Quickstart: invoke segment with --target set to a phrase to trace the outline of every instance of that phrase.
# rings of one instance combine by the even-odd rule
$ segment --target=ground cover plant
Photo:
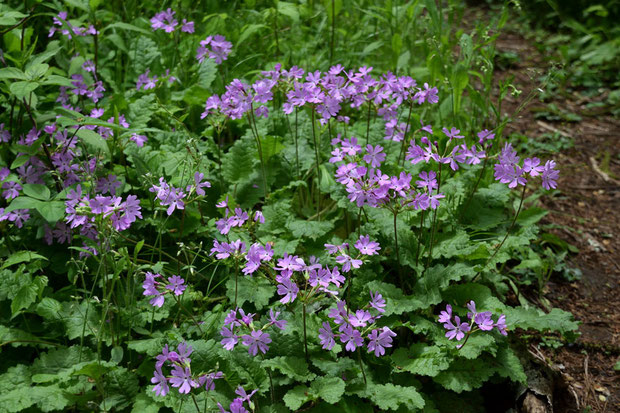
[[[553,196],[560,168],[551,157],[521,156],[503,131],[519,111],[502,111],[503,98],[520,93],[510,82],[494,79],[495,42],[509,15],[508,4],[489,20],[461,29],[465,6],[460,2],[314,2],[204,2],[198,11],[193,3],[71,2],[13,2],[0,6],[1,53],[0,176],[2,180],[0,292],[1,407],[7,411],[289,411],[318,409],[354,411],[481,411],[487,406],[480,389],[491,384],[515,391],[527,382],[517,333],[524,330],[554,332],[570,337],[577,326],[569,313],[554,308],[544,313],[520,297],[511,269],[545,277],[553,260],[536,224],[547,212],[535,204],[541,196]],[[520,96],[524,104],[534,96]]]

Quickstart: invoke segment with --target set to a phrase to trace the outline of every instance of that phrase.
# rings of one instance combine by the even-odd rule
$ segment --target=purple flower
[[[287,323],[287,321],[283,319],[278,320],[278,316],[280,315],[280,312],[276,312],[274,313],[273,309],[270,309],[269,318],[270,316],[270,324],[271,324],[283,331],[286,327]]]
[[[284,304],[291,302],[295,300],[299,291],[299,287],[293,282],[288,278],[283,278],[280,282],[277,287],[277,293],[282,296],[283,296],[280,300],[281,303]]]
[[[19,192],[22,188],[22,187],[18,182],[12,181],[7,181],[2,184],[2,189],[6,190],[2,194],[6,200],[11,200],[19,196]]]
[[[154,372],[154,377],[151,378],[151,383],[156,384],[153,389],[153,390],[157,396],[165,396],[169,392],[169,388],[168,384],[167,379],[163,374],[161,370],[161,366],[156,366],[156,370]]]
[[[204,196],[206,194],[203,188],[203,187],[207,188],[211,188],[211,183],[207,181],[203,181],[204,177],[204,173],[196,172],[194,175],[195,186],[194,184],[196,194],[200,196]]]
[[[486,141],[494,139],[495,135],[493,132],[486,129],[476,134],[479,139],[479,144],[484,144]]]
[[[190,33],[194,33],[194,22],[192,21],[188,21],[185,19],[182,20],[182,24],[181,31],[183,32]]]
[[[461,323],[459,317],[455,315],[455,322],[454,324],[450,321],[443,325],[445,329],[448,330],[445,335],[449,339],[451,340],[455,338],[458,342],[463,338],[466,332],[470,331],[470,327],[468,323]]]
[[[379,292],[374,292],[370,291],[371,300],[369,303],[370,307],[375,308],[378,312],[382,313],[385,312],[384,307],[386,306],[386,302],[385,300]]]
[[[368,311],[362,310],[358,310],[353,314],[349,315],[349,320],[350,324],[354,327],[366,327],[368,323],[373,321],[373,317]]]
[[[215,390],[215,385],[214,380],[223,378],[223,372],[219,371],[218,372],[210,373],[199,377],[198,382],[199,382],[199,386],[204,386],[206,391],[210,391]]]
[[[485,331],[489,331],[493,329],[494,325],[492,318],[491,319],[492,313],[490,312],[480,312],[482,313],[477,313],[474,318],[474,321],[477,325],[480,330]]]
[[[354,351],[357,347],[361,347],[363,345],[364,341],[359,331],[352,328],[352,326],[347,324],[341,330],[340,339],[342,343],[346,343],[345,349],[348,351]]]
[[[382,152],[384,148],[378,145],[373,148],[372,145],[367,145],[366,150],[367,154],[363,158],[364,162],[371,164],[372,167],[376,168],[380,167],[381,163],[385,160],[386,154]]]
[[[387,327],[383,327],[383,329],[376,329],[372,330],[368,337],[369,342],[367,343],[368,352],[374,351],[376,357],[384,356],[385,352],[385,348],[392,347],[392,338],[397,335]]]
[[[260,331],[253,331],[248,335],[244,335],[242,338],[242,344],[248,347],[248,353],[254,356],[258,353],[259,349],[264,355],[268,349],[268,345],[271,341],[269,334],[265,332],[258,330]]]
[[[348,272],[353,268],[355,269],[360,268],[363,262],[359,259],[355,259],[346,254],[343,254],[337,257],[336,258],[336,262],[337,262],[342,265],[342,271],[344,272]]]
[[[168,282],[170,283],[164,287],[168,290],[172,291],[176,296],[183,294],[184,290],[186,289],[186,285],[184,285],[184,279],[178,276],[174,275],[170,277],[168,277]]]
[[[221,341],[222,346],[227,350],[231,351],[236,345],[238,342],[238,336],[234,334],[232,328],[222,327],[220,334],[224,337]]]
[[[443,128],[442,130],[445,135],[451,140],[456,138],[457,139],[463,139],[464,137],[463,135],[459,135],[460,131],[454,127],[452,127],[449,131],[447,128]]]
[[[548,190],[557,188],[557,180],[559,176],[559,172],[556,168],[556,163],[552,160],[548,160],[545,164],[542,173],[542,185],[544,189]]]
[[[148,138],[144,135],[139,135],[135,133],[131,135],[130,140],[134,142],[135,142],[138,147],[143,147],[145,142],[147,142]]]
[[[446,323],[450,321],[452,317],[452,308],[450,304],[448,304],[445,311],[441,311],[439,317],[438,322],[441,323]]]
[[[192,387],[199,387],[199,384],[192,378],[191,373],[189,367],[184,367],[177,365],[175,365],[172,371],[172,378],[170,378],[170,383],[172,387],[179,388],[179,393],[184,393],[186,394],[190,392]]]
[[[370,241],[369,235],[364,235],[366,236],[361,236],[359,240],[353,245],[357,248],[361,254],[366,255],[377,255],[379,250],[381,249],[378,242]]]
[[[331,350],[335,345],[334,335],[330,325],[328,322],[323,322],[322,324],[323,328],[319,328],[319,337],[322,348],[327,350]]]
[[[177,345],[178,356],[179,358],[179,362],[184,363],[188,363],[192,361],[189,357],[193,351],[193,347],[184,342],[182,342]]]
[[[497,328],[502,335],[507,336],[507,330],[506,332],[507,327],[506,322],[506,317],[504,314],[500,315],[497,321],[494,326]]]

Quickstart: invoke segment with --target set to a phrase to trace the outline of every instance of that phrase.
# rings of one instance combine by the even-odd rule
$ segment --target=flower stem
[[[317,141],[316,133],[315,128],[315,112],[314,107],[311,107],[311,115],[312,131],[314,144],[316,164],[317,179],[317,183],[316,187],[317,191],[317,220],[320,221],[320,203],[321,199],[320,186],[321,175],[320,170],[320,162],[319,147]]]
[[[297,176],[298,180],[301,180],[300,168],[299,159],[298,137],[298,109],[296,106],[295,111],[295,144],[296,160]]]
[[[371,104],[369,100],[368,102],[368,110],[367,119],[366,138],[366,145],[370,144],[369,143],[369,136],[370,122],[371,108]]]
[[[398,238],[397,229],[397,212],[395,209],[393,212],[393,220],[394,234],[395,248],[397,263],[397,271],[400,284],[401,288],[404,288],[404,284],[402,274],[400,257],[399,252]]]
[[[191,396],[194,404],[196,408],[198,413],[201,413],[201,411],[198,405],[195,395],[192,393],[191,392]]]
[[[367,384],[367,380],[364,367],[362,362],[361,355],[361,351],[359,346],[357,350],[358,356],[358,362],[362,373],[363,379],[365,385]]]
[[[523,205],[525,194],[526,188],[525,184],[522,191],[518,208],[516,213],[512,221],[510,226],[501,242],[496,248],[493,254],[487,260],[483,267],[474,278],[474,281],[486,267],[493,259],[497,254],[506,241],[515,225]]]
[[[306,314],[306,306],[305,301],[302,305],[302,311],[303,311],[302,315],[303,325],[304,343],[304,347],[306,362],[309,363],[309,359],[307,343],[307,335]]]

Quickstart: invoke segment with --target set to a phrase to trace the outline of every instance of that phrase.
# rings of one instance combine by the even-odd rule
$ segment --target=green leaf
[[[517,223],[522,226],[531,226],[537,223],[545,216],[550,212],[542,208],[534,207],[525,210],[520,213],[517,219]]]
[[[309,391],[308,386],[299,385],[290,390],[284,395],[283,400],[286,406],[292,411],[297,411],[306,401],[310,400]]]
[[[320,237],[324,236],[334,228],[334,221],[316,221],[296,220],[288,223],[288,227],[292,233],[293,236],[297,238],[306,237],[315,240]]]
[[[232,184],[237,183],[249,177],[254,169],[254,161],[257,155],[256,145],[252,140],[243,138],[236,141],[226,154],[222,158],[222,172],[226,180]]]
[[[36,300],[38,294],[38,290],[37,286],[33,284],[26,285],[19,289],[11,304],[11,309],[13,317],[21,310],[30,307]]]
[[[425,401],[415,387],[406,387],[389,383],[385,384],[368,383],[366,389],[360,394],[369,398],[382,410],[397,410],[403,403],[409,412],[424,408]]]
[[[433,380],[447,389],[459,393],[472,390],[481,387],[495,372],[494,368],[481,360],[456,359],[450,366],[448,370],[440,372]]]
[[[391,284],[378,281],[372,281],[367,284],[368,291],[379,292],[386,301],[384,316],[395,314],[401,314],[425,307],[421,300],[414,296],[405,296],[402,290]]]
[[[41,184],[23,184],[23,193],[33,198],[45,201],[50,199],[50,190],[45,185]]]
[[[237,281],[237,306],[242,307],[245,302],[249,302],[255,305],[256,309],[260,311],[269,304],[269,300],[275,293],[276,287],[263,277],[244,276],[243,274],[239,274]],[[233,303],[234,302],[235,296],[235,280],[233,275],[226,283],[227,295]]]
[[[396,366],[396,371],[406,371],[418,375],[433,377],[449,367],[449,359],[444,350],[436,346],[430,346],[424,343],[414,343],[409,350],[402,348],[397,349],[391,357],[393,362]]]
[[[152,36],[152,32],[149,31],[144,29],[124,22],[118,22],[110,24],[101,30],[101,34],[111,29],[116,28],[132,31],[147,35],[148,36]]]
[[[198,67],[198,80],[197,84],[200,88],[208,90],[215,79],[217,74],[217,65],[213,59],[205,59]]]
[[[27,80],[26,76],[22,71],[17,68],[13,67],[8,67],[6,68],[1,68],[0,71],[0,80],[3,79],[12,79]]]
[[[49,69],[49,65],[45,63],[36,63],[34,64],[30,64],[26,69],[25,74],[28,80],[35,81],[44,76],[48,69]]]
[[[79,129],[76,134],[86,145],[97,151],[99,151],[108,155],[110,154],[108,146],[105,140],[99,134],[92,130],[86,129]]]
[[[316,375],[308,370],[308,366],[304,359],[300,357],[290,356],[282,356],[262,361],[262,366],[270,368],[273,370],[278,370],[283,374],[299,382],[306,382],[314,379]]]
[[[48,260],[46,257],[34,252],[30,251],[19,251],[10,255],[4,262],[0,269],[4,269],[10,266],[21,263],[28,262],[38,259]]]
[[[30,93],[37,89],[39,85],[39,82],[27,81],[17,81],[19,82],[14,82],[10,84],[9,89],[11,92],[17,98],[20,100],[29,97]]]
[[[344,393],[345,389],[345,383],[340,377],[321,377],[311,382],[310,389],[311,393],[317,398],[321,398],[328,403],[333,404],[338,402]]]

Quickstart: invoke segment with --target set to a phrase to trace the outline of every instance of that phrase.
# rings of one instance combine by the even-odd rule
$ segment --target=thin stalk
[[[196,408],[198,413],[201,413],[201,411],[198,405],[195,395],[192,393],[191,392],[191,396],[194,404]]]
[[[398,158],[397,163],[400,163],[401,156],[402,158],[402,162],[404,167],[405,156],[404,158],[404,149],[406,145],[407,139],[407,134],[410,128],[411,113],[412,113],[413,100],[410,100],[409,110],[408,117],[401,147],[400,153]]]
[[[482,177],[483,176],[486,169],[487,164],[488,160],[488,157],[485,157],[482,170],[480,172],[476,182],[466,201],[465,205],[463,208],[461,212],[461,217],[466,213],[469,207],[471,201],[477,189]]]
[[[307,335],[306,314],[306,306],[305,301],[302,306],[303,313],[302,315],[303,325],[304,343],[304,347],[306,362],[309,363],[309,359],[307,343]]]
[[[422,235],[424,218],[425,210],[422,210],[420,221],[419,231],[417,248],[416,249],[416,259],[415,264],[417,268],[418,265],[418,261],[420,249],[420,245],[422,240]]]
[[[298,180],[301,180],[300,166],[299,159],[298,137],[298,109],[296,106],[295,111],[295,144],[296,160],[297,174]]]
[[[262,146],[258,132],[257,126],[256,124],[256,120],[254,116],[254,111],[252,103],[249,116],[250,120],[250,126],[253,132],[257,145],[258,152],[261,165],[264,189],[264,196],[266,201],[268,195],[267,188],[266,172],[265,165],[263,155]]]
[[[404,289],[404,284],[402,276],[402,272],[400,263],[401,263],[400,259],[398,242],[397,225],[397,212],[395,209],[393,212],[393,221],[394,233],[395,247],[397,263],[397,270],[399,281],[402,289],[403,287]]]
[[[317,191],[317,220],[320,221],[320,203],[321,199],[320,186],[321,175],[320,170],[319,146],[318,146],[315,128],[315,112],[313,107],[311,107],[311,115],[312,131],[314,144],[316,164],[317,179],[317,183],[316,187]]]
[[[432,258],[432,254],[434,243],[434,238],[436,227],[437,216],[437,212],[439,207],[436,207],[433,214],[433,219],[430,231],[430,244],[429,253],[427,259],[427,263],[426,267],[429,266]],[[441,184],[442,168],[442,164],[440,162],[439,166],[438,183],[437,193],[439,193],[440,188]]]
[[[367,119],[366,138],[366,145],[370,144],[369,143],[369,136],[370,122],[371,108],[371,104],[369,100],[368,103],[368,108]]]
[[[239,271],[237,259],[235,259],[235,298],[234,302],[235,306],[235,310],[237,307],[238,287],[238,275]]]
[[[483,268],[478,273],[475,278],[477,278],[480,273],[497,254],[506,241],[515,225],[523,205],[525,194],[526,188],[525,184],[522,191],[518,208],[516,213],[512,221],[510,226],[501,242],[496,248],[494,252],[491,257],[487,260]]]
[[[363,379],[365,385],[367,384],[367,380],[364,367],[362,362],[361,355],[361,351],[359,346],[357,350],[358,356],[358,362],[362,373]]]
[[[330,65],[333,60],[334,49],[335,33],[335,0],[331,0],[331,15],[332,19],[331,24],[331,32],[330,51]]]

